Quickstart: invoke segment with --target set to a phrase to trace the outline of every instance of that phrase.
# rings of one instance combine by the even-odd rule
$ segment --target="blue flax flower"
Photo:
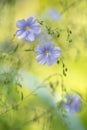
[[[39,64],[44,65],[44,64],[48,64],[50,66],[56,63],[57,62],[57,58],[61,57],[60,56],[60,49],[58,47],[54,47],[54,43],[48,43],[46,44],[45,44],[37,46],[37,47],[35,51],[38,55],[36,58],[37,62],[39,62]]]
[[[26,41],[33,42],[34,41],[36,36],[41,32],[41,28],[39,23],[36,23],[36,19],[32,17],[29,18],[25,20],[24,19],[17,21],[16,26],[16,27],[20,29],[16,31],[16,34],[19,39],[28,40]]]
[[[81,97],[79,95],[75,94],[74,95],[70,94],[66,94],[65,98],[64,107],[66,109],[71,113],[78,112],[80,110],[81,106]]]
[[[61,16],[60,12],[55,9],[49,9],[47,13],[47,17],[55,21],[59,21],[61,17]]]

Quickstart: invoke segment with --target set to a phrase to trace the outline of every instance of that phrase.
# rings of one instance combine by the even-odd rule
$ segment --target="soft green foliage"
[[[87,64],[87,4],[87,0],[32,0],[34,1],[26,0],[0,0],[0,130],[61,130],[87,130],[87,121],[86,117],[87,109],[87,90],[86,92],[87,86],[87,68],[86,70]],[[15,25],[17,20],[28,17],[33,15],[36,16],[37,20],[41,25],[42,29],[42,33],[43,37],[39,37],[44,40],[40,43],[40,38],[39,41],[39,45],[46,41],[51,39],[55,44],[61,48],[61,52],[62,56],[57,62],[57,64],[50,67],[48,66],[42,66],[37,63],[35,59],[35,55],[34,50],[38,43],[38,39],[32,44],[27,43],[26,41],[22,41],[18,39],[15,35],[17,29]],[[81,110],[78,114],[74,115],[69,115],[63,107],[63,101],[65,93],[74,93],[78,94],[81,98],[82,106]],[[47,17],[47,11],[50,9],[54,9],[60,12],[61,18],[57,21]],[[48,33],[48,35],[45,34]]]

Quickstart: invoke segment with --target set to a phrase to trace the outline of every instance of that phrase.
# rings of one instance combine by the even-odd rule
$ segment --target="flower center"
[[[67,103],[70,104],[72,104],[72,99],[67,99]]]
[[[25,30],[29,30],[30,28],[31,27],[27,26],[26,25]]]
[[[51,53],[47,50],[46,49],[45,53],[47,56]]]

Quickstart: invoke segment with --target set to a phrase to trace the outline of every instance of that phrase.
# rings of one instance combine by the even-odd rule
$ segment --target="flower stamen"
[[[46,49],[45,53],[47,56],[51,53],[47,50]]]
[[[31,27],[27,26],[26,25],[25,30],[29,30],[30,28]]]

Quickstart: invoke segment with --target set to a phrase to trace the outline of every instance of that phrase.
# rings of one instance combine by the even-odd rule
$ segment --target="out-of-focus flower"
[[[41,28],[39,23],[36,23],[36,19],[32,17],[29,18],[25,20],[24,19],[17,21],[16,26],[16,27],[20,29],[16,31],[16,34],[19,39],[28,40],[26,41],[33,42],[34,41],[36,36],[41,32]]]
[[[58,21],[59,20],[61,16],[60,12],[59,12],[55,9],[49,9],[47,13],[47,18],[51,19],[55,21]]]
[[[52,40],[50,39],[52,38],[50,34],[43,32],[41,32],[37,37],[37,39],[40,45],[41,44],[47,43]]]
[[[39,62],[39,64],[43,64],[41,65],[48,64],[50,66],[56,63],[57,62],[57,58],[61,57],[60,56],[60,49],[58,47],[54,47],[54,43],[48,43],[46,44],[45,44],[37,46],[36,50],[35,51],[38,55],[36,58],[37,62]]]
[[[70,94],[66,94],[64,104],[63,104],[65,109],[66,109],[71,113],[78,112],[80,110],[81,106],[81,97],[79,95],[75,94],[74,95]]]

